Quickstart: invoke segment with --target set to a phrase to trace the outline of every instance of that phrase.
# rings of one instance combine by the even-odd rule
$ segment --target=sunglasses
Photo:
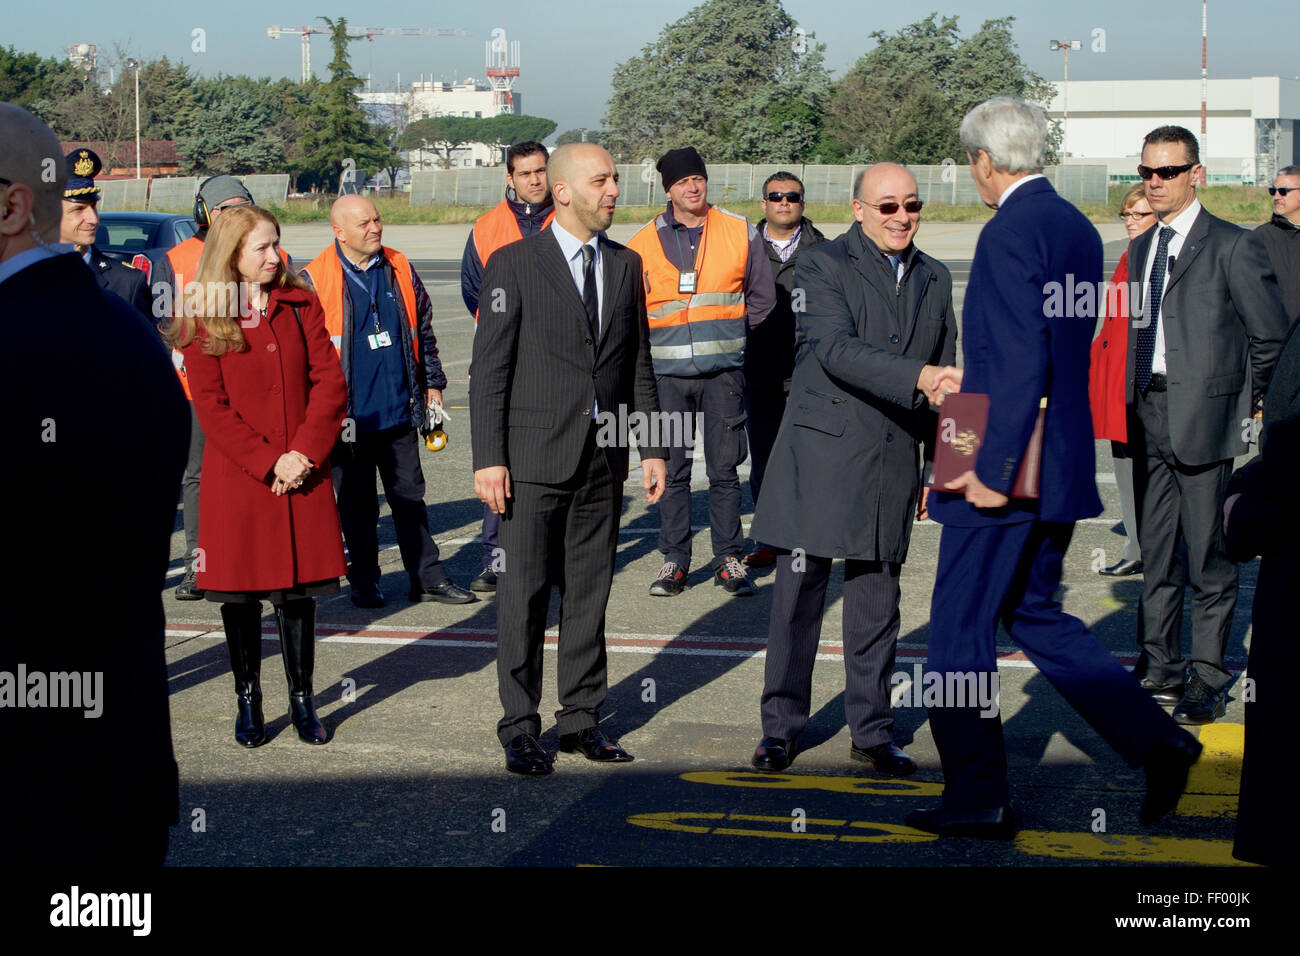
[[[1300,187],[1267,187],[1267,191],[1270,196],[1278,195],[1285,197],[1290,191],[1300,191]]]
[[[1144,181],[1148,180],[1155,176],[1163,181],[1171,180],[1193,168],[1194,162],[1177,166],[1149,167],[1141,164],[1137,168],[1138,176]]]
[[[794,203],[798,203],[802,202],[802,193],[797,191],[779,192],[774,191],[766,193],[765,200],[772,202],[778,202],[784,200]]]
[[[876,209],[883,215],[888,216],[896,214],[900,207],[900,203],[891,201],[877,204],[856,200],[865,205]],[[924,203],[920,200],[908,200],[901,204],[903,210],[909,214],[918,214],[922,209]]]
[[[1121,220],[1132,220],[1137,221],[1149,216],[1155,215],[1154,212],[1149,211],[1147,212],[1127,212],[1118,214]]]

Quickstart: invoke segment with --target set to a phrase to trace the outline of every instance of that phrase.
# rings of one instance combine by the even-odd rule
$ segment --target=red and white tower
[[[516,113],[514,96],[512,91],[514,83],[520,72],[520,41],[507,41],[505,29],[501,26],[493,29],[490,40],[486,41],[486,76],[493,93],[493,102],[498,114]]]

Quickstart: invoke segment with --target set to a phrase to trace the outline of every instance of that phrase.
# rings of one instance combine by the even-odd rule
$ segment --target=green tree
[[[9,102],[30,110],[48,121],[51,101],[70,85],[79,85],[83,77],[68,61],[50,57],[44,58],[34,53],[19,52],[12,46],[0,49],[0,101]]]
[[[604,120],[605,144],[622,162],[657,156],[669,148],[695,146],[709,161],[800,161],[822,140],[822,117],[831,86],[823,62],[824,49],[800,31],[779,0],[708,0],[662,30],[658,40],[616,67],[612,79],[613,91]]]
[[[901,163],[934,164],[948,157],[960,162],[965,158],[957,133],[962,117],[976,104],[996,95],[1009,95],[1046,105],[1052,94],[1051,84],[1029,69],[1019,57],[1011,30],[1014,17],[985,21],[979,31],[963,41],[956,16],[941,18],[935,13],[890,35],[878,30],[871,34],[877,45],[857,62],[835,86],[829,105],[832,137],[852,162],[892,161]]]
[[[172,64],[166,56],[143,64],[140,69],[140,115],[142,138],[152,140],[176,140],[188,130],[196,120],[199,107],[199,94],[196,78],[184,63]]]
[[[472,121],[477,124],[473,132],[474,142],[480,142],[499,150],[501,154],[500,161],[504,162],[504,156],[506,148],[517,143],[529,141],[542,141],[553,133],[557,125],[554,121],[541,117],[508,113]]]
[[[556,146],[571,143],[589,142],[602,145],[604,135],[602,131],[583,128],[575,128],[559,134],[556,141]]]
[[[229,174],[240,175],[278,171],[286,166],[284,144],[276,130],[278,99],[268,79],[255,80],[245,76],[219,76],[202,84],[194,117],[183,134],[177,137],[177,146],[185,172],[195,175]]]
[[[406,128],[398,142],[400,149],[429,151],[436,153],[444,169],[451,168],[453,151],[475,141],[475,126],[483,121],[474,118],[451,116],[434,116],[411,122]]]
[[[300,136],[301,156],[293,162],[293,168],[309,181],[329,191],[336,191],[347,160],[358,169],[378,169],[396,162],[392,152],[385,144],[381,132],[370,125],[359,105],[355,92],[363,83],[352,71],[348,54],[348,43],[362,37],[348,37],[346,18],[320,17],[330,27],[333,58],[328,67],[332,79],[318,88],[318,95],[310,106],[299,108],[297,115],[304,127]]]

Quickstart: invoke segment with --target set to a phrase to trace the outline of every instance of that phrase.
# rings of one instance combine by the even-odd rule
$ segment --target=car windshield
[[[96,236],[96,245],[105,249],[124,252],[141,251],[151,248],[154,244],[153,238],[158,226],[157,222],[142,220],[130,220],[114,219],[110,221],[101,220]]]

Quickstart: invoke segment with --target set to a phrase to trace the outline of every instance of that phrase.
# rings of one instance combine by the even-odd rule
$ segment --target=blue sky
[[[484,42],[503,24],[510,40],[521,40],[522,71],[518,84],[526,112],[555,119],[560,129],[598,126],[605,110],[612,69],[656,38],[664,26],[698,5],[690,0],[659,0],[655,2],[496,0],[485,4],[392,0],[377,5],[292,0],[160,3],[155,0],[120,0],[92,6],[60,0],[37,4],[7,0],[1,44],[46,55],[63,55],[71,42],[90,42],[109,52],[118,44],[130,54],[182,60],[202,74],[230,73],[299,77],[300,45],[298,37],[268,38],[268,26],[321,25],[317,15],[346,16],[352,26],[457,28],[474,32],[473,38],[381,38],[353,46],[352,63],[358,74],[372,73],[376,88],[390,88],[399,72],[404,86],[421,75],[450,79],[484,75]],[[906,4],[851,0],[785,0],[786,11],[827,47],[827,65],[838,76],[872,45],[867,35],[878,28],[890,33],[932,11],[957,16],[963,37],[975,31],[984,19],[1015,15],[1015,33],[1023,59],[1047,79],[1061,79],[1063,56],[1048,49],[1050,39],[1083,39],[1084,49],[1070,55],[1071,80],[1199,77],[1201,13],[1200,0],[1096,0],[1066,5],[1032,0],[969,0],[965,2]],[[1274,0],[1209,0],[1209,76],[1218,78],[1300,74],[1300,59],[1293,45],[1300,31],[1297,7]],[[313,69],[323,77],[330,55],[326,37],[312,38]],[[1093,53],[1090,42],[1095,29],[1105,30],[1106,52]],[[204,30],[205,52],[193,52],[195,29]]]

